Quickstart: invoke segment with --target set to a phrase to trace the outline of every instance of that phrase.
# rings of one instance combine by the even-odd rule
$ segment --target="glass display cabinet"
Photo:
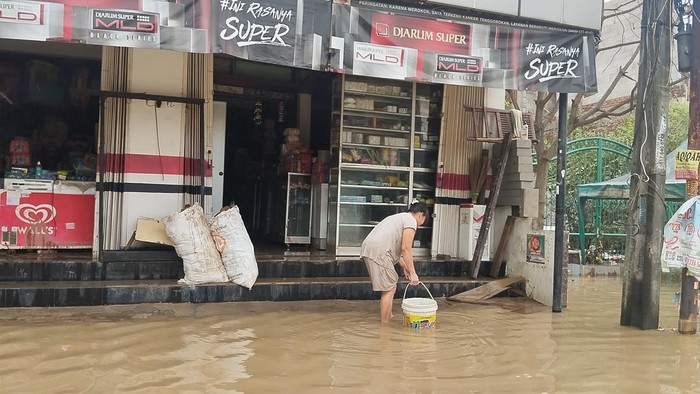
[[[284,228],[283,240],[285,244],[311,244],[311,213],[312,199],[311,174],[293,173],[288,173],[286,181],[282,185],[282,191],[286,196],[286,201],[284,213]]]
[[[361,242],[378,222],[390,215],[406,210],[414,197],[432,207],[434,203],[435,178],[439,140],[442,91],[440,86],[424,85],[407,82],[358,77],[342,76],[334,81],[331,150],[334,166],[331,170],[329,201],[329,242],[338,255],[359,255]],[[430,219],[418,231],[414,244],[417,254],[428,254],[432,235]]]

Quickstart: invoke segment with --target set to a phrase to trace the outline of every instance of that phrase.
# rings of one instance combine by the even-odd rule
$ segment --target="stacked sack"
[[[249,237],[237,206],[219,213],[209,225],[202,209],[198,203],[179,212],[166,217],[162,220],[167,234],[171,239],[178,256],[182,257],[185,277],[177,282],[184,284],[194,284],[232,282],[250,289],[254,284],[258,275],[258,269],[254,254],[253,244]]]

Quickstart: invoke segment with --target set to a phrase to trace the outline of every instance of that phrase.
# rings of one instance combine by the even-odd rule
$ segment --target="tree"
[[[629,95],[609,100],[622,80],[630,80],[628,71],[637,62],[640,50],[639,36],[623,37],[620,43],[596,47],[596,58],[609,51],[619,52],[622,48],[631,47],[635,48],[608,84],[604,91],[595,96],[596,100],[592,103],[584,105],[585,94],[581,93],[574,96],[570,103],[567,124],[567,133],[569,137],[576,129],[585,129],[601,121],[623,116],[629,114],[635,109],[636,83],[632,87]],[[538,228],[542,227],[545,213],[546,193],[551,163],[556,154],[556,133],[558,109],[558,93],[538,92],[534,98],[534,123],[535,135],[538,142],[534,147],[537,161],[535,186],[539,191],[539,214],[534,224]],[[604,8],[602,35],[606,35],[606,21],[637,13],[643,4],[640,0],[630,0],[609,8]],[[508,91],[510,101],[515,108],[519,109],[524,107],[519,99],[525,97],[514,91]],[[682,77],[671,83],[675,85],[686,78]]]
[[[572,233],[578,233],[578,218],[576,185],[596,182],[597,151],[588,151],[567,157],[566,179],[568,187],[566,191],[566,215],[567,229]],[[686,138],[689,120],[689,110],[688,101],[681,99],[672,99],[669,106],[666,153],[669,154],[681,145]],[[572,140],[589,137],[604,137],[631,146],[634,138],[635,119],[633,114],[629,114],[620,118],[614,127],[605,126],[588,129],[577,129],[571,134]],[[603,215],[601,219],[601,233],[614,233],[621,234],[626,233],[627,201],[608,200],[599,203],[603,206]],[[607,180],[625,174],[629,174],[630,168],[630,161],[624,157],[608,152],[603,153],[603,179]],[[586,233],[596,232],[594,219],[596,213],[594,201],[590,201],[584,208],[586,220]],[[624,249],[624,239],[594,239],[588,238],[588,242],[595,242],[597,246],[620,250]],[[554,166],[551,167],[549,176],[551,185],[556,176]],[[578,248],[578,238],[572,238],[572,248]],[[550,190],[552,196],[555,190]]]

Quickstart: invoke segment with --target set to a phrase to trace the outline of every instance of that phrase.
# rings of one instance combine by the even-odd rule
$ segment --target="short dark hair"
[[[415,202],[410,205],[408,211],[410,213],[423,213],[427,218],[429,215],[429,210],[426,204],[424,203],[419,202]]]

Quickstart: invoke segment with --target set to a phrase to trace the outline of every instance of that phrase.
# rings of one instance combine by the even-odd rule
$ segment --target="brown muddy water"
[[[7,309],[0,311],[0,393],[78,393],[141,392],[145,393],[204,392],[388,392],[659,393],[700,392],[700,336],[682,336],[672,331],[644,331],[618,326],[621,282],[617,279],[575,279],[569,286],[569,307],[561,315],[537,308],[524,313],[501,307],[440,302],[436,329],[418,332],[401,327],[399,302],[394,306],[395,322],[383,327],[376,321],[378,303],[370,301],[335,301],[121,306],[115,307],[36,309]],[[662,290],[661,327],[672,328],[677,326],[677,313],[671,297],[678,285],[664,283]]]

